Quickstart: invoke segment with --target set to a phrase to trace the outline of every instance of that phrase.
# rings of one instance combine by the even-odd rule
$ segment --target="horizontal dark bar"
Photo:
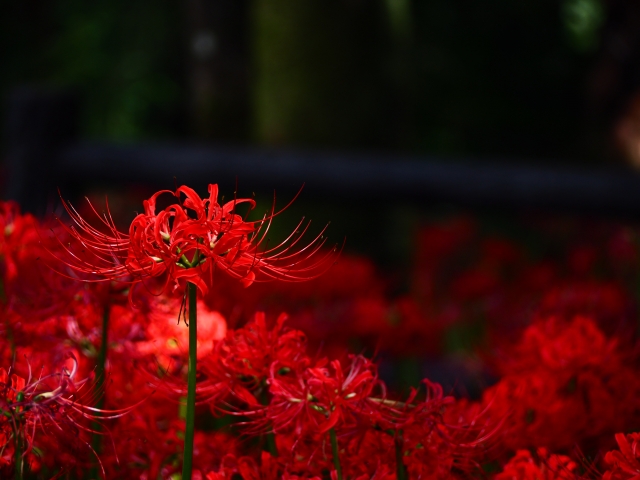
[[[444,201],[465,205],[485,207],[552,209],[590,213],[640,216],[640,175],[634,171],[621,168],[587,168],[480,162],[476,160],[446,160],[442,158],[355,154],[168,144],[141,144],[125,145],[102,143],[79,143],[62,150],[57,161],[61,178],[79,182],[105,181],[142,182],[172,188],[176,176],[178,184],[203,185],[208,183],[233,184],[238,181],[241,193],[251,189],[265,193],[265,189],[297,190],[304,182],[306,195],[370,200],[407,201]]]

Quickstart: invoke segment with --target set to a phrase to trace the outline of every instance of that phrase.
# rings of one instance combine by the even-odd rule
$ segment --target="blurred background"
[[[58,187],[73,198],[87,193],[116,191],[136,205],[155,188],[195,181],[197,187],[224,180],[231,192],[237,180],[240,196],[256,193],[269,203],[277,186],[284,202],[307,182],[299,210],[311,210],[321,223],[333,218],[355,249],[390,258],[407,250],[405,238],[419,216],[452,208],[489,208],[490,214],[517,207],[636,217],[637,181],[631,169],[640,166],[640,4],[631,0],[496,0],[482,5],[452,0],[352,0],[294,3],[279,0],[97,1],[34,1],[13,3],[0,18],[0,92],[3,98],[2,187],[4,197],[18,199],[26,210],[54,209]],[[617,172],[598,190],[602,172]],[[469,195],[481,176],[484,188]],[[552,177],[560,166],[569,176]],[[524,187],[528,189],[525,197],[513,195]],[[397,179],[387,190],[383,180]]]
[[[275,187],[278,207],[286,204],[306,184],[299,197],[276,227],[284,234],[304,215],[313,219],[316,233],[330,220],[329,238],[339,245],[346,236],[345,255],[358,254],[374,260],[385,298],[397,299],[380,309],[382,318],[396,323],[404,304],[392,302],[410,295],[417,324],[424,320],[422,306],[442,304],[443,319],[462,295],[470,309],[450,315],[471,320],[445,328],[443,348],[450,354],[478,343],[486,312],[508,303],[498,317],[520,324],[540,297],[536,292],[512,309],[503,290],[516,278],[530,278],[528,266],[560,265],[557,277],[590,275],[607,279],[625,271],[625,286],[637,281],[620,249],[636,241],[635,223],[640,216],[640,42],[640,3],[632,0],[494,0],[486,3],[451,0],[335,0],[296,2],[281,0],[118,0],[89,2],[29,0],[6,5],[0,18],[0,88],[3,124],[0,188],[4,197],[18,200],[24,209],[40,213],[60,210],[58,192],[75,201],[85,195],[101,206],[107,194],[112,212],[123,226],[153,191],[186,183],[205,193],[206,183],[219,183],[227,198],[256,196],[263,210],[271,207]],[[609,273],[610,254],[626,265]],[[513,273],[516,256],[527,265]],[[451,287],[462,272],[459,290]],[[549,285],[543,274],[537,288]]]
[[[99,2],[29,0],[9,6],[0,20],[1,58],[0,90],[5,98],[20,86],[67,89],[79,96],[80,136],[123,142],[157,139],[193,139],[238,144],[403,152],[535,160],[541,162],[602,163],[612,161],[640,162],[636,144],[640,127],[640,6],[630,0],[529,0],[516,3],[500,0],[481,5],[453,0],[349,0],[295,4],[279,0],[218,0]]]

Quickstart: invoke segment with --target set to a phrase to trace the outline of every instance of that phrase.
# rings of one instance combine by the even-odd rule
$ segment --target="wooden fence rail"
[[[640,173],[622,168],[590,168],[541,166],[508,161],[494,162],[471,159],[448,160],[443,158],[276,149],[169,143],[120,144],[77,140],[77,102],[74,96],[66,93],[25,89],[16,92],[9,98],[5,128],[7,150],[4,196],[18,199],[27,209],[38,210],[56,194],[58,187],[79,191],[92,184],[114,183],[119,184],[142,183],[171,189],[175,181],[199,187],[211,182],[240,185],[240,193],[275,188],[285,192],[296,191],[305,183],[305,196],[342,198],[358,202],[407,202],[423,204],[442,201],[466,207],[518,208],[640,218]]]

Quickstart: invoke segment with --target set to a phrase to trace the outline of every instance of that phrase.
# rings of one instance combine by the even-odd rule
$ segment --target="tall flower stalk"
[[[342,470],[339,457],[339,449],[336,432],[334,428],[330,428],[329,430],[332,453],[333,462],[336,473],[337,480],[343,480],[342,474]]]
[[[186,424],[183,462],[182,479],[191,479],[192,469],[193,447],[195,428],[195,407],[196,385],[197,339],[197,289],[196,285],[188,282],[187,287],[188,302],[189,322],[189,352],[188,375],[188,383],[186,413]]]
[[[191,188],[183,185],[174,191],[161,190],[143,202],[144,211],[133,219],[128,234],[118,231],[108,209],[102,216],[91,206],[100,222],[95,226],[88,222],[68,202],[63,202],[74,224],[65,228],[72,241],[61,245],[66,253],[65,263],[77,271],[90,276],[92,281],[115,280],[131,283],[130,296],[134,294],[135,286],[151,278],[160,278],[174,291],[187,290],[189,317],[189,355],[187,408],[182,480],[191,479],[195,414],[195,400],[197,365],[197,293],[206,294],[213,282],[215,271],[223,271],[246,287],[257,281],[279,280],[295,282],[315,278],[331,266],[336,256],[336,248],[325,253],[321,251],[325,242],[324,229],[307,244],[301,243],[310,223],[300,222],[295,230],[282,242],[274,246],[269,245],[268,233],[273,219],[277,214],[273,208],[258,221],[248,221],[236,212],[238,205],[245,204],[252,210],[256,205],[254,199],[238,198],[223,204],[218,204],[218,185],[209,184],[209,197],[203,199]],[[157,200],[162,195],[173,196],[175,203],[157,212]]]

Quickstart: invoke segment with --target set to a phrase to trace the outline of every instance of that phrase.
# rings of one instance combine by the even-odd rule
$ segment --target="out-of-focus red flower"
[[[247,198],[235,199],[222,205],[218,204],[218,185],[209,184],[209,198],[202,199],[192,188],[181,186],[176,191],[162,190],[143,202],[145,211],[134,218],[127,234],[118,231],[109,213],[99,216],[101,224],[96,227],[89,223],[68,203],[63,203],[75,225],[68,228],[69,234],[80,244],[68,246],[66,263],[78,271],[110,279],[129,280],[136,283],[150,277],[160,277],[167,274],[167,281],[172,281],[175,288],[187,281],[195,284],[202,293],[206,292],[216,270],[221,270],[238,279],[247,287],[255,281],[277,280],[292,281],[308,280],[324,272],[335,260],[335,249],[327,253],[319,253],[326,239],[322,232],[306,245],[299,244],[308,227],[301,223],[282,243],[270,246],[267,234],[272,220],[277,214],[273,209],[259,221],[246,221],[236,210],[239,204],[247,204],[251,210],[255,207],[255,201]],[[158,211],[156,205],[158,198],[165,194],[173,196],[178,202]]]
[[[423,382],[425,389],[424,400],[418,400],[418,390],[414,389],[404,402],[384,401],[385,408],[381,415],[384,419],[380,424],[383,428],[392,429],[401,441],[405,464],[410,478],[444,479],[461,478],[468,478],[470,472],[478,468],[481,460],[494,443],[494,437],[502,422],[493,422],[486,416],[487,412],[458,403],[453,397],[444,395],[441,385],[425,380]]]
[[[44,366],[37,377],[32,376],[30,366],[26,378],[15,373],[10,369],[0,368],[0,439],[0,452],[14,452],[16,432],[22,437],[24,444],[21,454],[30,465],[31,470],[37,470],[43,462],[53,466],[65,468],[90,464],[100,460],[95,458],[96,454],[89,445],[87,434],[92,433],[90,421],[99,422],[120,417],[132,408],[104,411],[93,407],[96,396],[102,394],[92,390],[91,383],[86,379],[77,380],[78,364],[75,357],[70,357],[59,373],[48,373]],[[0,458],[0,476],[5,479],[2,462]],[[45,452],[44,459],[39,458],[42,454],[35,455],[36,451]]]
[[[228,480],[232,479],[247,480],[319,480],[325,477],[318,475],[314,475],[307,471],[301,472],[301,475],[292,474],[285,468],[283,473],[277,458],[273,458],[268,452],[263,452],[259,463],[253,458],[245,456],[226,455],[222,460],[218,470],[209,472],[205,475],[204,480]],[[332,480],[336,478],[334,470],[329,475]]]
[[[487,389],[483,395],[485,405],[496,413],[502,413],[506,418],[502,440],[504,445],[512,449],[544,445],[553,449],[566,448],[625,427],[630,422],[638,422],[635,398],[640,390],[640,383],[631,362],[631,354],[620,348],[616,339],[608,339],[598,328],[593,320],[586,317],[578,316],[569,321],[556,317],[538,321],[526,329],[521,340],[502,361],[503,376],[498,383]]]
[[[632,433],[627,435],[619,433],[614,436],[620,450],[609,451],[603,459],[608,466],[608,470],[603,474],[603,480],[640,480],[640,433]]]
[[[592,271],[593,273],[596,262],[598,259],[598,252],[595,247],[588,245],[580,245],[572,248],[569,252],[568,261],[568,265],[574,274],[580,277],[588,276]]]
[[[599,365],[606,359],[611,359],[617,356],[617,339],[608,339],[597,326],[592,319],[584,316],[576,316],[570,322],[555,316],[551,316],[543,321],[537,322],[526,329],[511,355],[511,360],[503,363],[505,370],[511,373],[543,367],[553,370],[568,369],[575,373],[582,368]]]
[[[179,324],[177,320],[180,312],[180,300],[173,298],[165,298],[161,297],[156,300],[146,316],[147,320],[145,329],[146,339],[135,344],[137,352],[142,355],[156,355],[159,362],[163,365],[167,365],[172,356],[181,355],[186,357],[189,347],[188,330]],[[217,312],[209,310],[202,301],[198,299],[198,328],[197,355],[198,359],[205,357],[213,350],[215,342],[225,338],[227,331],[226,320]]]
[[[495,480],[572,480],[578,478],[577,471],[578,465],[568,457],[564,455],[550,454],[545,448],[538,448],[534,457],[529,450],[518,450],[516,454],[504,467],[503,471],[495,476]]]
[[[7,202],[0,202],[0,258],[4,262],[3,282],[11,282],[18,276],[17,258],[28,252],[29,247],[38,242],[38,236],[36,227],[37,223],[36,219],[32,216],[28,214],[24,215],[20,213],[20,208],[16,202],[9,201]]]
[[[14,202],[0,202],[0,301],[6,304],[8,309],[32,320],[64,311],[78,289],[78,284],[56,273],[40,260],[47,257],[47,262],[51,262],[47,250],[55,249],[56,245],[44,245],[39,232],[48,222],[40,222],[30,214],[22,214],[18,205]]]
[[[615,332],[620,333],[620,329],[631,324],[635,326],[636,315],[633,305],[633,300],[623,286],[615,282],[577,281],[575,282],[565,282],[553,284],[544,291],[537,309],[536,317],[545,318],[552,315],[571,318],[577,315],[584,315],[592,318],[598,322],[599,326],[609,333]]]

